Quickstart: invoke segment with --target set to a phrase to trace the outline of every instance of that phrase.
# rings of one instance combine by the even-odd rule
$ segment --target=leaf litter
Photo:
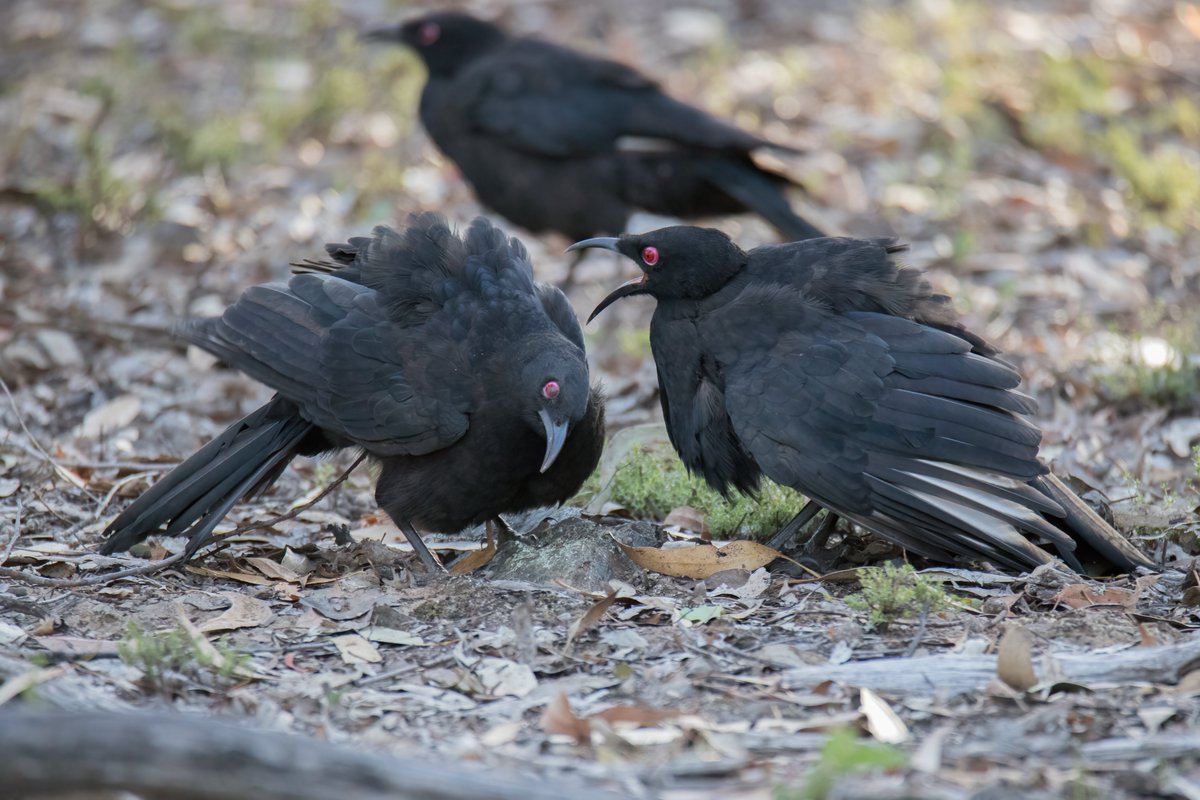
[[[169,702],[192,713],[253,713],[290,729],[375,746],[398,741],[433,756],[546,775],[569,771],[646,796],[794,796],[826,785],[845,795],[967,797],[988,792],[1050,797],[1056,787],[1108,797],[1194,794],[1186,755],[1162,756],[1165,738],[1195,745],[1200,673],[1186,664],[1073,686],[1059,674],[1073,656],[1112,662],[1189,645],[1200,622],[1197,569],[1200,408],[1188,392],[1199,276],[1195,225],[1173,225],[1168,180],[1143,174],[1163,152],[1195,150],[1194,108],[1176,84],[1198,74],[1197,11],[1187,4],[1009,7],[964,3],[824,8],[800,16],[785,2],[695,10],[625,2],[615,24],[600,9],[501,4],[505,20],[565,41],[601,30],[615,53],[662,77],[669,90],[808,150],[793,163],[832,230],[903,236],[937,288],[955,296],[970,325],[1007,351],[1040,401],[1046,458],[1173,567],[1163,574],[1098,581],[1041,569],[1028,577],[918,564],[954,598],[947,610],[874,628],[847,602],[863,567],[897,556],[851,533],[845,570],[799,581],[768,569],[775,554],[752,540],[711,544],[706,515],[687,503],[673,505],[648,540],[604,494],[629,448],[662,440],[653,367],[641,342],[616,331],[645,331],[648,308],[617,308],[620,326],[590,333],[589,352],[610,390],[609,423],[630,433],[607,452],[580,530],[596,544],[576,557],[605,565],[590,575],[493,572],[513,559],[479,530],[430,540],[464,575],[438,582],[413,574],[404,538],[375,507],[369,473],[361,468],[316,507],[303,509],[350,460],[299,461],[270,493],[233,509],[222,531],[300,511],[187,566],[169,561],[180,542],[151,543],[145,560],[98,557],[93,551],[111,514],[181,458],[270,393],[170,340],[170,326],[189,315],[216,313],[249,284],[285,278],[287,261],[420,205],[464,221],[481,210],[392,96],[414,88],[388,55],[343,45],[336,65],[371,79],[304,114],[330,119],[311,128],[263,113],[319,92],[264,96],[236,76],[266,73],[275,60],[326,65],[330,34],[374,23],[345,9],[303,16],[283,2],[169,9],[119,0],[102,11],[17,0],[2,59],[12,86],[0,100],[4,128],[24,132],[0,158],[0,376],[0,666],[0,703],[75,682],[97,707],[158,705],[116,655],[131,620],[152,635],[182,627],[194,651],[216,664],[241,653],[234,695],[191,673]],[[901,693],[831,678],[881,661],[900,674],[926,659],[986,659],[983,688],[955,693],[935,680]],[[591,258],[571,300],[583,312],[618,274],[614,263]],[[1138,119],[1154,117],[1134,163],[1096,154]],[[519,232],[544,278],[562,273],[561,243]],[[772,239],[756,219],[718,221],[748,245]],[[1100,101],[1059,115],[1052,105],[1092,87]],[[156,52],[169,67],[146,72],[128,53]],[[234,128],[249,139],[221,139],[229,110],[243,108]],[[530,537],[552,542],[558,520]]]

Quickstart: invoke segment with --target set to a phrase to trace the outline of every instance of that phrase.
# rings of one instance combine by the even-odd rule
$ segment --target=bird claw
[[[770,540],[769,544],[797,564],[789,564],[781,569],[786,574],[796,573],[796,577],[812,577],[807,573],[800,575],[799,570],[806,568],[823,575],[835,570],[842,563],[846,550],[844,543],[831,548],[827,547],[830,536],[836,528],[840,516],[826,509],[824,517],[812,533],[798,549],[789,547],[795,540],[797,533],[822,509],[811,501]]]

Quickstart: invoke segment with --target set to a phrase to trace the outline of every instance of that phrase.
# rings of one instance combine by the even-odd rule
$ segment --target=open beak
[[[402,39],[400,26],[394,25],[368,29],[361,32],[358,37],[360,41],[375,42],[396,42]]]
[[[589,316],[587,322],[589,323],[606,308],[617,300],[624,297],[645,292],[647,275],[643,275],[621,285],[602,300],[595,308]],[[596,237],[576,242],[567,248],[567,252],[571,252],[591,248],[605,249],[620,253],[618,247],[619,239],[614,237]]]
[[[646,292],[647,275],[643,274],[642,276],[623,283],[605,297],[594,309],[589,316],[587,322],[589,323],[604,310],[614,302],[624,297]]]
[[[555,423],[547,410],[543,408],[538,412],[545,429],[546,441],[546,449],[544,458],[539,471],[544,474],[556,460],[565,442],[568,432],[567,422]]]

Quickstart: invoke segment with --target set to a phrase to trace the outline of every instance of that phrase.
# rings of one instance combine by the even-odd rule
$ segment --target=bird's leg
[[[804,546],[806,552],[813,553],[821,551],[825,549],[829,539],[836,527],[840,517],[832,511],[826,510],[826,514],[817,528]]]
[[[780,550],[791,542],[802,528],[810,522],[823,508],[814,501],[809,500],[803,508],[773,537],[766,543],[773,549]]]
[[[519,539],[519,534],[500,516],[498,515],[491,520],[486,524],[493,526],[496,533],[496,539],[495,539],[497,550],[505,543]]]
[[[832,570],[842,555],[841,551],[833,553],[826,552],[826,546],[840,518],[837,514],[825,508],[825,515],[802,547],[792,553],[797,561],[821,573],[826,573]],[[768,544],[783,553],[783,548],[790,544],[798,532],[815,517],[822,507],[813,501],[809,502]]]
[[[414,528],[407,521],[396,520],[397,525],[403,533],[426,569],[431,572],[444,572],[445,568],[437,557],[430,551]]]

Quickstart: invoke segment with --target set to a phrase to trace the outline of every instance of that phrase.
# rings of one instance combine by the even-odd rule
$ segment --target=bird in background
[[[580,241],[572,249],[605,248],[634,260],[643,274],[613,291],[594,309],[593,318],[619,298],[645,294],[657,299],[649,333],[669,438],[686,466],[720,492],[755,493],[763,476],[802,492],[811,502],[771,542],[780,548],[824,507],[828,515],[814,536],[820,541],[840,516],[909,551],[940,561],[986,561],[1009,569],[1028,570],[1059,557],[1077,572],[1090,566],[1127,571],[1153,563],[1053,476],[1037,457],[1042,433],[1027,417],[1037,411],[1034,399],[1018,391],[1021,376],[991,347],[958,323],[945,296],[934,294],[919,271],[897,265],[895,241],[827,238],[743,250],[718,230],[677,225],[643,234]]]
[[[450,532],[509,513],[558,503],[573,495],[597,465],[603,447],[604,407],[602,393],[590,384],[581,327],[565,296],[557,288],[536,283],[525,247],[480,217],[459,237],[441,216],[425,213],[411,216],[404,231],[378,226],[371,236],[326,246],[331,261],[303,262],[307,270],[286,282],[251,287],[219,317],[195,321],[179,330],[182,337],[278,392],[271,401],[234,424],[150,488],[108,526],[102,553],[125,550],[152,533],[189,536],[188,556],[213,540],[213,530],[238,499],[266,489],[296,455],[312,456],[349,447],[360,448],[379,465],[375,496],[430,570],[440,566],[416,529]]]
[[[825,235],[793,211],[784,192],[794,181],[756,165],[751,153],[762,148],[793,150],[751,134],[664,93],[657,83],[628,66],[533,38],[513,36],[492,23],[461,13],[444,11],[364,33],[365,39],[406,44],[423,60],[429,75],[420,100],[420,119],[433,142],[459,168],[482,204],[531,232],[555,231],[573,240],[601,234],[620,234],[635,209],[684,219],[747,212],[759,213],[787,239],[804,239]]]

